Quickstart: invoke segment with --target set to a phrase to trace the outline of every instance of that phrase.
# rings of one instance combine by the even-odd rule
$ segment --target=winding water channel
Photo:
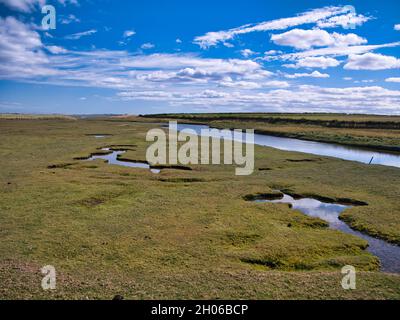
[[[307,215],[320,218],[328,222],[330,228],[338,230],[365,239],[369,245],[367,250],[379,258],[381,262],[381,271],[388,272],[400,273],[400,246],[393,245],[383,240],[377,239],[352,229],[344,222],[339,219],[339,216],[342,211],[350,207],[346,205],[322,202],[316,199],[308,198],[295,199],[289,195],[283,194],[283,198],[275,200],[259,199],[253,201],[260,202],[283,203],[291,204],[292,208],[300,211]],[[389,166],[400,167],[400,155],[382,152],[372,151],[354,147],[343,146],[334,144],[324,143],[259,134],[255,134],[254,144],[262,146],[266,146],[289,151],[295,151],[333,157],[365,163],[369,163],[373,156],[373,163]],[[121,160],[117,157],[127,151],[121,150],[112,150],[108,147],[101,150],[111,152],[103,155],[93,155],[87,159],[88,161],[98,159],[106,160],[108,164],[147,169],[154,173],[160,173],[159,169],[151,168],[149,164],[144,162],[134,162]],[[178,124],[178,131],[185,129],[193,129],[198,135],[202,134],[201,129],[210,129],[205,125],[183,124]],[[218,131],[209,136],[219,138]],[[96,135],[96,138],[104,137],[104,135]]]
[[[254,143],[257,145],[271,147],[282,150],[290,151],[294,151],[332,157],[364,163],[368,163],[372,160],[372,164],[376,164],[388,166],[400,167],[400,154],[391,153],[382,151],[377,151],[364,149],[357,147],[347,146],[330,143],[326,143],[304,140],[260,134],[254,134]],[[209,129],[208,125],[182,124],[178,123],[178,131],[185,129],[193,129],[199,136],[201,133],[201,129]],[[211,135],[211,137],[219,137],[218,134]]]
[[[298,210],[309,216],[317,217],[328,222],[330,228],[342,231],[346,233],[351,234],[366,240],[369,245],[367,250],[379,258],[381,262],[381,271],[388,272],[400,273],[400,246],[393,245],[383,240],[377,239],[352,229],[344,222],[338,218],[340,213],[351,206],[343,205],[339,204],[322,202],[316,199],[308,198],[295,199],[289,195],[283,194],[283,198],[273,200],[261,199],[253,200],[257,202],[284,203],[291,204],[292,209]]]
[[[351,229],[347,224],[339,219],[339,216],[342,211],[349,207],[341,204],[325,203],[311,198],[295,199],[288,195],[284,194],[282,199],[276,200],[255,200],[261,202],[277,202],[290,203],[293,209],[296,209],[310,216],[321,218],[329,223],[330,228],[334,229],[357,236],[366,240],[369,245],[367,250],[379,258],[381,262],[381,270],[385,272],[391,272],[400,273],[400,247]],[[259,134],[255,134],[253,142],[257,145],[271,147],[282,150],[302,152],[318,155],[327,156],[364,163],[369,163],[373,157],[372,164],[378,164],[387,166],[400,167],[400,154],[395,154],[378,151],[373,151],[355,147],[296,139]],[[182,124],[178,124],[178,131],[185,129],[193,129],[198,135],[202,135],[201,129],[209,129],[208,125]],[[218,133],[221,130],[216,130],[214,134],[210,134],[211,137],[221,137]]]
[[[160,171],[159,169],[151,168],[149,164],[144,162],[137,162],[120,160],[119,161],[118,156],[125,153],[127,151],[119,150],[110,150],[110,148],[102,148],[103,151],[109,151],[111,152],[106,154],[100,155],[93,155],[86,159],[88,161],[96,160],[97,159],[101,159],[105,160],[109,163],[107,164],[116,165],[138,168],[148,169],[152,172],[155,173],[159,173]]]

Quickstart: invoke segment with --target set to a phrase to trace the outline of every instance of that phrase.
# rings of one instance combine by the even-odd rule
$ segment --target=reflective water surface
[[[112,152],[108,154],[102,155],[94,155],[90,157],[87,159],[88,161],[92,160],[99,159],[107,160],[108,164],[116,165],[139,168],[150,169],[151,172],[155,173],[159,173],[161,171],[158,169],[151,168],[149,164],[142,162],[135,162],[120,160],[117,159],[118,155],[125,153],[127,151],[112,151],[111,149]],[[102,148],[103,151],[110,151],[110,148]]]
[[[106,138],[112,136],[111,134],[87,134],[87,136],[90,136],[96,138]]]
[[[293,209],[300,211],[307,215],[320,218],[328,222],[330,228],[338,230],[357,236],[366,240],[369,244],[367,250],[379,258],[381,262],[381,271],[390,272],[400,273],[400,246],[393,245],[382,240],[377,239],[352,229],[344,222],[339,219],[339,216],[342,211],[351,206],[331,203],[326,203],[310,198],[295,199],[285,193],[282,199],[272,200],[255,200],[255,202],[286,203],[291,204]]]
[[[308,153],[317,155],[328,156],[365,163],[369,163],[372,158],[372,164],[377,164],[389,166],[400,167],[400,154],[396,154],[380,151],[375,151],[354,147],[341,145],[330,143],[326,143],[311,141],[260,134],[254,134],[254,141],[256,145],[272,147],[278,149],[289,151],[294,151]],[[182,124],[178,124],[178,131],[185,129],[194,129],[199,136],[201,133],[201,129],[208,129],[208,125]],[[210,135],[215,137],[219,135]]]

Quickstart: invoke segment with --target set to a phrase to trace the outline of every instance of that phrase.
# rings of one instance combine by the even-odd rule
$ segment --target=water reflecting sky
[[[370,244],[367,250],[379,258],[381,262],[381,270],[387,272],[393,272],[400,273],[400,246],[393,245],[382,240],[377,239],[352,229],[339,218],[340,213],[350,206],[347,206],[338,204],[326,203],[311,198],[295,199],[285,193],[282,199],[272,200],[254,200],[257,202],[286,203],[291,204],[293,209],[298,210],[310,216],[317,217],[328,222],[330,228],[342,231],[364,239]]]
[[[125,153],[125,151],[112,151],[112,153],[103,155],[94,155],[87,159],[87,160],[91,160],[100,159],[107,160],[108,163],[113,165],[117,165],[129,167],[139,168],[150,169],[151,172],[155,173],[159,173],[160,171],[161,170],[157,169],[150,168],[149,164],[141,162],[134,162],[119,160],[117,159],[118,155]],[[105,151],[109,151],[109,148],[104,148],[101,150]]]
[[[360,148],[330,143],[326,143],[274,136],[261,134],[254,134],[254,141],[256,145],[266,146],[288,151],[294,151],[308,153],[317,155],[328,156],[365,163],[369,163],[373,156],[372,164],[379,164],[389,166],[400,167],[400,154],[395,154],[379,151],[373,151]],[[199,136],[201,133],[201,129],[205,129],[210,128],[206,125],[182,124],[178,124],[178,130],[189,129],[193,129]],[[211,136],[215,137],[218,135],[213,135]]]

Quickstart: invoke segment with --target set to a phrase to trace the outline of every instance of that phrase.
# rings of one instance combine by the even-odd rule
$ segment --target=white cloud
[[[187,74],[195,74],[200,70],[205,70],[209,73],[220,73],[246,77],[264,77],[272,75],[272,73],[263,69],[261,65],[254,61],[237,59],[221,59],[201,58],[192,54],[156,54],[146,55],[127,57],[121,61],[126,67],[135,68],[161,69],[168,70],[176,70],[190,68],[186,70]]]
[[[328,78],[330,77],[329,74],[323,73],[318,72],[320,71],[314,71],[311,73],[304,73],[286,74],[285,76],[286,78],[293,79],[305,77],[320,78]]]
[[[36,31],[32,30],[33,27],[22,23],[13,17],[8,17],[4,18],[0,17],[0,77],[4,78],[10,75],[14,78],[22,78],[26,76],[38,75],[42,74],[45,75],[57,73],[55,71],[48,67],[49,60],[43,49],[43,45],[39,35]]]
[[[371,19],[370,17],[367,17],[361,14],[355,14],[351,12],[350,13],[336,16],[325,19],[317,22],[317,26],[321,28],[331,28],[340,27],[348,29],[349,28],[353,28],[357,26],[359,26]]]
[[[75,40],[80,39],[80,38],[85,36],[89,36],[98,32],[97,31],[96,29],[91,29],[86,31],[73,34],[66,36],[65,39]]]
[[[193,42],[197,44],[203,49],[218,45],[220,43],[226,44],[230,40],[234,39],[236,36],[254,32],[262,32],[276,30],[284,30],[290,27],[293,27],[305,24],[320,23],[324,22],[327,23],[327,19],[336,16],[347,15],[345,16],[359,17],[358,21],[361,25],[361,16],[352,12],[348,6],[337,7],[331,6],[318,9],[315,9],[305,12],[294,17],[284,18],[253,24],[247,24],[236,28],[214,32],[209,32],[204,35],[195,38]]]
[[[354,78],[350,77],[343,77],[343,80],[348,81],[350,81]]]
[[[54,54],[68,53],[67,52],[69,51],[61,47],[57,46],[46,46],[46,49],[50,52]]]
[[[123,50],[100,50],[84,51],[68,50],[61,47],[44,44],[34,26],[29,24],[25,24],[12,17],[0,18],[0,78],[4,79],[56,85],[104,88],[110,88],[117,92],[116,99],[159,101],[167,105],[181,106],[185,108],[191,106],[234,109],[241,110],[289,111],[294,112],[310,111],[321,112],[359,112],[400,114],[400,90],[390,90],[377,86],[370,86],[343,88],[324,88],[316,86],[295,85],[272,78],[273,74],[257,61],[238,59],[226,59],[206,58],[193,54],[165,54],[135,55]]]
[[[125,31],[124,31],[122,36],[124,40],[121,40],[117,43],[119,43],[119,45],[127,45],[128,43],[131,39],[131,37],[132,37],[137,33],[133,30],[127,30]]]
[[[400,24],[396,24],[395,26],[394,24],[394,30],[399,31],[400,31]]]
[[[260,83],[248,81],[221,81],[219,84],[220,86],[233,88],[248,89],[257,89],[262,87],[262,85]]]
[[[270,61],[278,60],[278,55],[282,54],[283,52],[279,50],[269,50],[264,52],[264,56],[263,57],[259,57],[255,58],[255,60]]]
[[[269,56],[267,55],[272,55],[281,54],[282,52],[283,51],[273,50],[267,50],[269,51],[265,51],[264,54],[264,55]]]
[[[324,30],[318,29],[305,30],[301,29],[293,29],[289,31],[281,34],[275,34],[271,36],[271,40],[276,44],[284,46],[289,46],[293,47],[297,49],[309,49],[313,47],[340,46],[344,46],[364,44],[368,41],[353,33],[348,34],[330,33]]]
[[[274,80],[272,81],[268,81],[263,83],[263,85],[267,87],[280,88],[286,88],[290,86],[288,82],[284,81],[280,81]]]
[[[219,91],[215,90],[199,91],[187,91],[183,92],[175,91],[167,93],[163,91],[158,96],[156,92],[148,92],[124,91],[118,94],[123,100],[138,100],[165,101],[175,106],[194,106],[196,105],[204,107],[212,106],[214,111],[219,108],[227,107],[231,110],[237,108],[242,111],[269,111],[292,112],[338,112],[394,114],[400,114],[400,90],[390,90],[377,86],[373,86],[338,88],[323,88],[318,86],[304,85],[289,89],[274,89],[264,92],[257,92],[247,91],[243,92],[235,91]]]
[[[0,0],[0,3],[5,5],[9,7],[11,9],[18,11],[27,12],[31,12],[37,8],[37,7],[45,5],[46,1],[47,0]]]
[[[400,77],[391,77],[384,80],[387,82],[389,82],[400,83]]]
[[[40,8],[46,4],[46,0],[0,0],[0,4],[3,4],[13,10],[14,10],[27,13],[31,12]],[[79,4],[77,0],[57,0],[57,2],[65,6],[68,4],[78,5]]]
[[[133,30],[126,30],[125,32],[124,30],[123,37],[125,38],[129,38],[136,34],[137,33]]]
[[[294,47],[298,49],[308,49],[315,46],[324,46],[328,45],[330,40],[329,33],[323,30],[310,30],[294,29],[287,32],[280,34],[273,34],[270,39],[276,44],[284,46],[290,46]]]
[[[74,22],[78,23],[80,22],[80,18],[79,20],[75,15],[71,14],[67,16],[62,16],[60,20],[61,24],[69,24]]]
[[[273,74],[265,69],[262,65],[254,61],[237,59],[218,59],[204,58],[191,54],[172,54],[132,55],[125,51],[107,50],[77,51],[67,50],[63,47],[43,44],[39,34],[34,30],[35,26],[22,23],[11,16],[4,19],[0,17],[0,58],[2,62],[0,69],[0,78],[5,79],[25,79],[30,82],[35,81],[55,84],[89,86],[119,89],[136,87],[141,88],[147,88],[173,87],[179,84],[188,85],[218,86],[223,82],[229,82],[236,83],[243,88],[251,86],[257,87],[250,82],[259,83],[264,81]]]
[[[240,51],[241,55],[246,58],[247,58],[252,55],[257,54],[257,52],[255,52],[250,49],[244,49]]]
[[[282,55],[278,58],[285,60],[289,60],[302,58],[316,56],[347,56],[353,54],[361,54],[369,52],[377,49],[384,48],[395,47],[400,46],[400,42],[395,42],[391,43],[376,45],[358,45],[348,46],[330,47],[310,50],[287,54]]]
[[[249,60],[248,61],[235,59],[226,60],[218,59],[202,59],[186,55],[172,55],[155,54],[148,56],[136,56],[126,63],[126,67],[141,68],[145,68],[150,70],[137,75],[138,79],[154,82],[177,83],[200,83],[204,84],[213,82],[228,87],[250,87],[255,88],[254,81],[260,82],[271,75],[271,73],[262,69],[260,65]],[[161,69],[154,71],[151,69]]]
[[[232,82],[227,81],[227,82],[223,81],[219,84],[222,86],[241,89],[258,89],[263,87],[272,88],[286,88],[290,86],[288,82],[284,81],[273,80],[271,81],[260,82],[240,81],[230,81]]]
[[[220,86],[233,88],[244,89],[258,89],[263,87],[272,88],[286,88],[290,86],[288,82],[284,81],[273,80],[269,81],[262,82],[240,81],[230,81],[224,80],[219,83]]]
[[[339,61],[333,58],[320,56],[321,57],[307,57],[299,59],[293,64],[284,64],[283,66],[287,67],[288,68],[320,68],[325,69],[329,67],[335,67],[339,65],[340,63]]]
[[[340,34],[335,32],[331,34],[332,39],[333,37],[333,42],[332,46],[341,47],[359,45],[364,44],[368,42],[366,39],[361,37],[356,34],[352,33],[344,34]]]
[[[57,0],[58,2],[64,6],[66,6],[68,4],[77,5],[79,4],[78,0]]]
[[[178,38],[175,40],[176,43],[181,44],[182,42],[182,40]]]
[[[390,56],[386,56],[381,54],[369,53],[359,55],[350,55],[348,60],[346,64],[344,65],[344,69],[353,70],[382,70],[389,69],[400,68],[400,59]]]
[[[155,45],[151,43],[145,43],[141,45],[141,49],[148,50],[146,49],[151,49],[155,47]]]

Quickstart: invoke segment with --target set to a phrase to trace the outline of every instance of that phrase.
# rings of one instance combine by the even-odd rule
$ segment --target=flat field
[[[101,160],[87,161],[74,159],[85,157],[103,147],[125,148],[127,152],[122,157],[132,160],[144,160],[147,144],[144,134],[155,125],[131,121],[127,118],[67,119],[0,119],[0,299],[48,298],[53,299],[110,299],[118,293],[129,299],[377,299],[400,299],[400,275],[378,272],[379,260],[365,251],[366,241],[331,229],[321,220],[309,217],[282,204],[245,202],[245,195],[272,192],[276,189],[286,190],[303,195],[327,197],[333,199],[345,198],[366,202],[368,206],[353,207],[344,211],[344,216],[353,226],[400,245],[400,169],[391,167],[366,165],[359,163],[256,146],[255,172],[249,176],[234,176],[234,165],[191,166],[191,170],[164,169],[157,175],[148,170],[110,165]],[[356,290],[342,290],[340,268],[348,263],[358,269]],[[53,264],[57,272],[57,290],[42,291],[40,267]],[[110,134],[104,138],[95,138],[93,134]],[[391,128],[385,139],[390,144]]]

